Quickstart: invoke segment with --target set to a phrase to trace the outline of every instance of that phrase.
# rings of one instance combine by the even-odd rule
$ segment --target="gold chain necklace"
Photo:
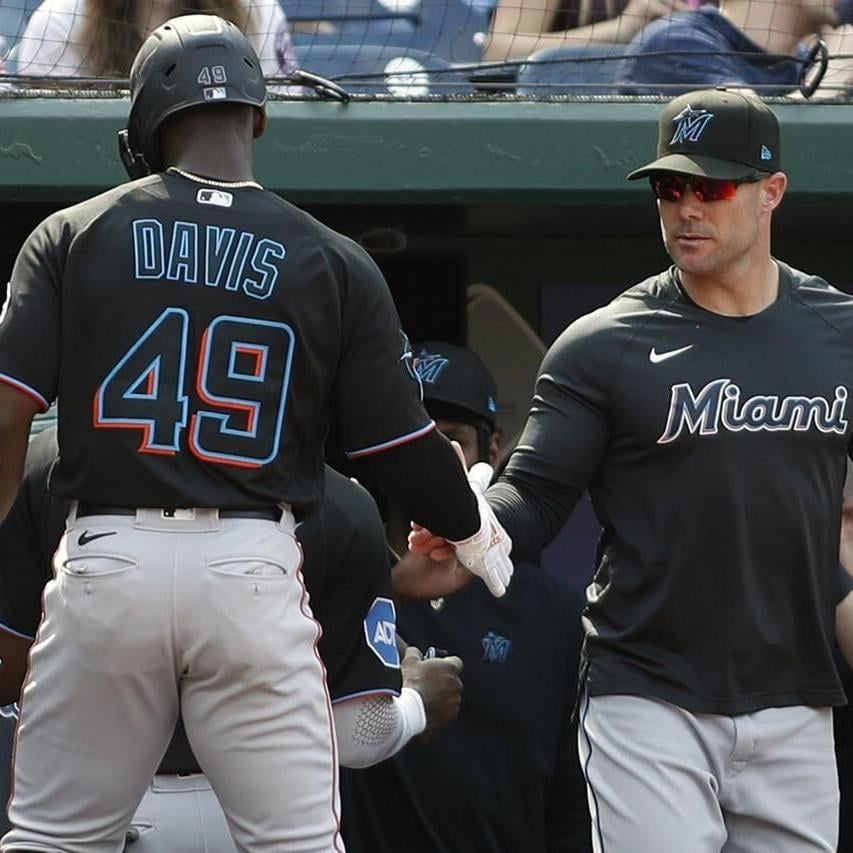
[[[220,181],[202,177],[173,166],[167,168],[167,172],[176,174],[195,182],[224,188],[228,189],[233,188],[247,188],[249,187],[263,190],[263,186],[254,181],[238,181],[232,182]]]

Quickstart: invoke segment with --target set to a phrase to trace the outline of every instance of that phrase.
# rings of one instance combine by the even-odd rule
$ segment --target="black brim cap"
[[[429,410],[431,403],[445,404],[486,421],[494,428],[497,414],[497,394],[494,379],[479,356],[471,349],[439,341],[426,341],[413,346],[413,367],[422,384],[424,402]]]
[[[659,121],[657,159],[631,172],[626,178],[633,180],[659,172],[672,172],[728,180],[739,180],[760,173],[771,173],[780,170],[780,142],[778,122],[774,113],[758,97],[722,89],[695,91],[675,98],[665,106]]]

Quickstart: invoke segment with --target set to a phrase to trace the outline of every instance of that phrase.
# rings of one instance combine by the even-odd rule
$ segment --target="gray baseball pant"
[[[837,846],[839,797],[830,709],[799,706],[766,709],[737,716],[694,714],[660,700],[628,695],[583,696],[579,732],[579,752],[587,782],[594,853],[831,853]]]
[[[315,647],[321,630],[312,617],[300,572],[301,550],[293,535],[293,515],[285,509],[280,522],[219,517],[216,510],[179,511],[175,519],[156,509],[140,509],[134,516],[100,515],[77,519],[74,509],[54,560],[55,577],[45,589],[43,618],[31,654],[30,671],[22,693],[9,816],[13,827],[0,844],[1,851],[30,850],[69,853],[120,853],[127,829],[172,736],[180,702],[189,741],[223,808],[237,848],[242,853],[325,853],[344,850],[339,836],[336,745],[324,668]]]
[[[200,774],[184,775],[155,775],[134,816],[126,853],[237,853],[224,814],[207,778]]]

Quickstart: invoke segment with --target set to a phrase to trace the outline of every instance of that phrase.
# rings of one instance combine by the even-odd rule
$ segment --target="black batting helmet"
[[[248,40],[233,23],[214,15],[195,14],[173,18],[154,30],[139,49],[130,72],[131,107],[126,130],[119,131],[119,150],[122,161],[130,177],[136,179],[163,169],[159,132],[164,120],[180,111],[201,104],[238,103],[261,107],[266,103],[267,92],[258,57]]]

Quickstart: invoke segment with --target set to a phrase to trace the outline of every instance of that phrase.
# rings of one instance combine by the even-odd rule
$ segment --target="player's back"
[[[171,172],[131,183],[52,216],[35,233],[36,252],[45,258],[61,303],[61,338],[59,378],[61,459],[52,478],[52,491],[92,503],[138,506],[187,506],[252,507],[284,500],[300,507],[315,504],[322,489],[322,450],[339,362],[345,361],[356,314],[396,319],[386,287],[372,262],[358,246],[257,185],[201,183]],[[335,396],[348,417],[353,409],[344,393]],[[386,335],[397,336],[397,323],[381,325]],[[26,260],[15,269],[18,276],[27,275]],[[392,347],[396,359],[401,347],[395,338]]]

